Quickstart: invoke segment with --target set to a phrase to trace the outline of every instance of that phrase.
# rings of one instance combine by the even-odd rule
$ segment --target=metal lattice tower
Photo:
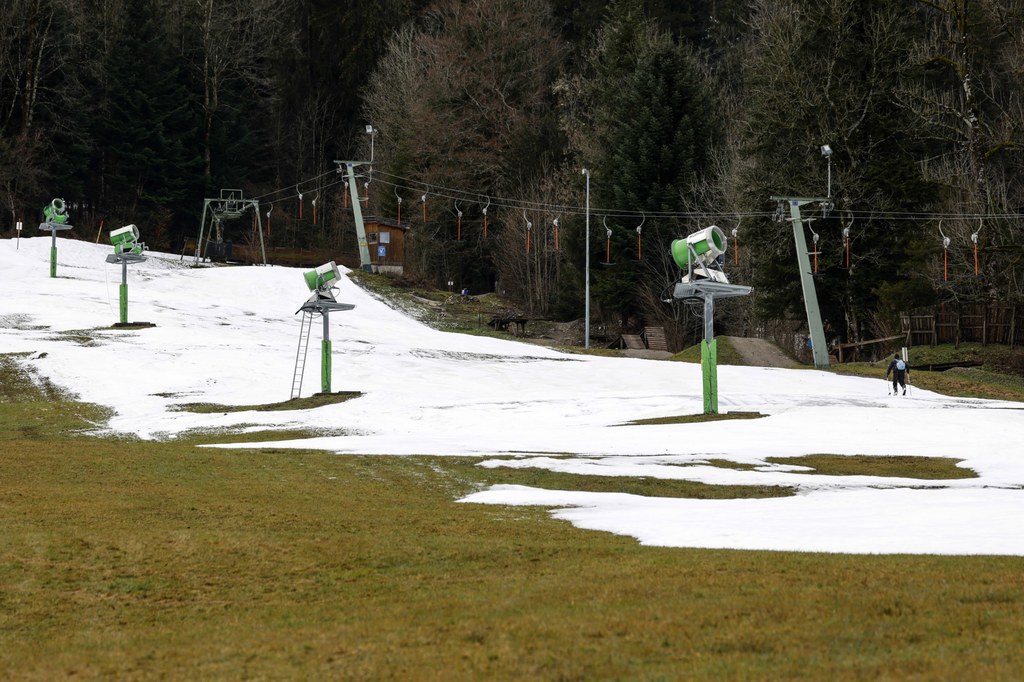
[[[263,236],[262,219],[259,208],[259,201],[255,199],[245,199],[241,189],[221,189],[219,198],[209,198],[205,199],[199,236],[196,241],[195,260],[196,265],[205,257],[205,250],[204,246],[208,246],[211,236],[215,236],[215,242],[223,242],[223,222],[240,218],[248,210],[253,210],[256,218],[261,262],[266,265],[266,254]],[[207,229],[207,219],[208,215],[210,220]]]

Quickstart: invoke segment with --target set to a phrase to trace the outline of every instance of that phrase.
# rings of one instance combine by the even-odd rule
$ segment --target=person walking
[[[902,387],[902,394],[906,396],[906,380],[909,374],[909,368],[907,364],[897,353],[893,358],[888,367],[886,373],[886,380],[892,375],[893,395],[898,395],[898,387]]]

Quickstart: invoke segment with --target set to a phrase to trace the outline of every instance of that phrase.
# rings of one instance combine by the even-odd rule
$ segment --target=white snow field
[[[339,435],[267,444],[257,447],[320,449],[336,453],[485,456],[484,467],[537,467],[587,474],[676,478],[710,483],[793,486],[801,491],[795,496],[768,499],[696,500],[497,486],[467,496],[462,502],[552,507],[554,515],[580,527],[632,536],[644,544],[687,547],[839,552],[1024,555],[1024,404],[946,397],[914,388],[908,397],[889,397],[886,382],[816,371],[720,366],[720,410],[761,412],[767,418],[656,426],[622,426],[631,420],[702,412],[700,369],[696,364],[576,355],[524,343],[438,332],[395,310],[343,277],[337,298],[357,308],[332,314],[333,391],[356,390],[365,395],[343,403],[301,411],[196,414],[175,409],[184,402],[244,405],[280,402],[289,398],[301,316],[295,313],[308,296],[301,269],[277,267],[189,267],[192,259],[161,253],[129,268],[129,320],[155,323],[154,328],[117,331],[120,266],[104,263],[111,246],[59,238],[57,278],[49,278],[49,235],[0,242],[4,294],[0,300],[0,353],[24,353],[31,368],[84,400],[112,408],[111,430],[153,440],[200,428],[312,428]],[[823,476],[764,461],[816,453],[937,456],[961,459],[978,477],[941,481],[859,476]],[[319,391],[321,320],[314,320],[303,396]],[[710,458],[755,466],[735,469],[708,464]]]

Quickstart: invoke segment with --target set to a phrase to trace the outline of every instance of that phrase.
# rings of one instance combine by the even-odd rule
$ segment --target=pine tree
[[[635,228],[643,215],[678,211],[710,163],[710,153],[719,135],[713,102],[692,52],[646,21],[637,2],[624,2],[614,5],[602,31],[594,72],[585,88],[588,106],[593,110],[595,144],[588,150],[593,171],[596,205],[636,213],[636,218],[607,217],[608,227],[612,229],[611,259],[616,265],[598,269],[594,276],[593,295],[603,313],[618,315],[622,321],[643,318],[647,302],[643,295],[650,278],[665,278],[662,264],[672,239],[685,236],[684,226],[660,218],[644,221],[644,248],[638,253]],[[590,259],[597,264],[609,258],[603,217],[595,231],[600,234]]]
[[[167,229],[181,230],[190,223],[201,206],[202,189],[197,116],[188,94],[188,79],[181,61],[170,48],[168,37],[162,29],[166,25],[154,3],[143,0],[128,0],[124,17],[127,33],[114,45],[109,64],[108,116],[98,124],[97,134],[104,185],[103,203],[109,208],[112,220],[145,224],[150,241],[165,242]]]
[[[757,2],[745,51],[739,132],[743,205],[750,211],[770,209],[769,196],[824,196],[831,190],[834,208],[831,212],[808,206],[803,214],[817,220],[805,229],[810,246],[812,229],[820,235],[816,288],[828,339],[857,340],[874,336],[873,314],[886,287],[922,266],[913,261],[914,223],[876,217],[875,213],[925,209],[935,197],[935,189],[922,179],[916,162],[928,152],[918,141],[913,120],[900,104],[899,86],[914,77],[908,52],[914,27],[899,0],[864,0],[848,3],[819,3],[802,0],[771,2]],[[763,315],[775,319],[804,317],[791,224],[764,220],[749,221],[745,229],[754,287]],[[900,287],[899,294],[908,306],[928,290]],[[846,268],[844,225],[850,226],[851,267]],[[824,143],[831,147],[832,185],[828,187],[828,161],[819,150]]]

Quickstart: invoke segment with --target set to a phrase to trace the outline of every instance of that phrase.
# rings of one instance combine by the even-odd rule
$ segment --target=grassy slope
[[[750,497],[784,492],[637,481],[597,481],[528,470],[480,469],[472,459],[348,457],[290,451],[198,450],[191,441],[156,443],[87,437],[80,431],[104,420],[103,410],[73,402],[44,382],[30,380],[13,358],[0,360],[0,679],[113,678],[566,679],[866,679],[1016,679],[1024,659],[1024,591],[1019,558],[837,555],[650,548],[627,538],[576,529],[538,509],[456,504],[459,496],[494,482],[619,490],[641,494]],[[942,465],[886,461],[880,475],[904,475],[906,466]],[[837,463],[820,455],[804,462],[823,471]],[[873,473],[872,461],[860,460],[856,472]]]
[[[577,530],[540,510],[454,504],[483,474],[464,475],[466,465],[428,458],[340,457],[311,453],[199,451],[184,445],[59,439],[47,443],[7,441],[0,464],[9,477],[0,507],[6,537],[0,557],[0,678],[82,676],[206,678],[481,679],[875,678],[1013,678],[1024,661],[1024,600],[1019,559],[982,557],[878,557],[648,548],[628,538]]]

